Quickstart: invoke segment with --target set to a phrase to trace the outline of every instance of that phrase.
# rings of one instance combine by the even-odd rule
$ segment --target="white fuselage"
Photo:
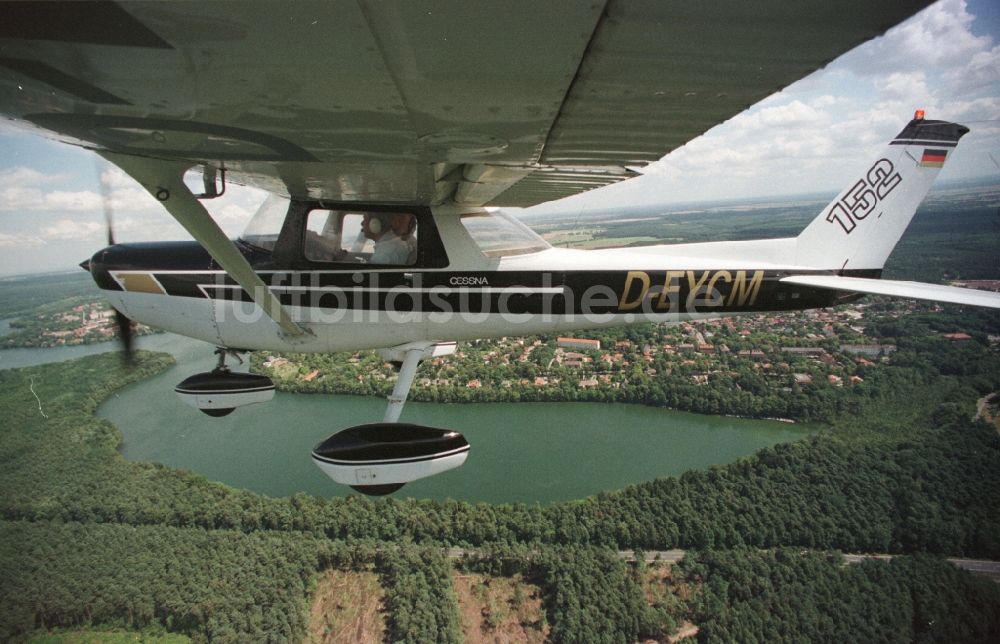
[[[288,337],[255,303],[235,297],[242,289],[225,281],[224,271],[136,269],[108,269],[122,290],[106,291],[113,305],[134,320],[224,347],[256,350],[325,352],[394,346],[410,343],[549,333],[650,322],[675,322],[763,310],[768,278],[809,269],[793,265],[795,239],[667,245],[625,249],[579,250],[549,248],[525,254],[490,257],[481,252],[451,212],[435,212],[436,225],[450,258],[447,268],[261,272],[273,292],[282,298],[293,319],[308,331],[304,336]],[[198,289],[205,297],[174,296],[167,280],[195,277],[200,281]],[[775,309],[805,308],[789,293],[784,301],[775,300]]]

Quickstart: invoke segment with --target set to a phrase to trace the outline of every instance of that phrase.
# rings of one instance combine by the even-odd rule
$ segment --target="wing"
[[[627,167],[647,164],[926,6],[925,0],[780,1],[688,3],[657,0],[456,2],[452,0],[249,2],[0,2],[0,113],[70,143],[121,154],[157,157],[226,169],[231,180],[299,198],[412,204],[531,205],[619,181],[631,175]]]

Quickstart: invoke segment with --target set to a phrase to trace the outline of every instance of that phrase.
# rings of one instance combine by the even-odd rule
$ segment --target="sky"
[[[541,207],[565,211],[589,210],[612,206],[683,203],[838,191],[868,164],[920,107],[929,118],[957,121],[972,128],[940,174],[938,182],[977,177],[1000,184],[1000,4],[993,0],[942,0],[877,39],[867,43],[643,169],[641,177]],[[191,239],[154,199],[129,178],[88,151],[45,139],[36,134],[0,121],[0,276],[72,269],[106,244],[102,182],[110,198],[116,241]],[[203,202],[226,232],[237,236],[265,196],[261,191],[231,185],[224,198]]]

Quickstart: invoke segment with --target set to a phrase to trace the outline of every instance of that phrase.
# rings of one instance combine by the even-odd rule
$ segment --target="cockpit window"
[[[304,254],[310,261],[363,264],[413,266],[417,260],[417,221],[414,214],[405,212],[376,212],[316,209],[309,212],[306,225]]]
[[[499,257],[532,253],[548,249],[550,245],[529,228],[508,214],[498,211],[487,212],[461,216],[461,222],[482,253],[488,257]]]
[[[271,193],[249,222],[240,239],[250,245],[268,251],[273,251],[287,214],[289,206],[289,199]]]

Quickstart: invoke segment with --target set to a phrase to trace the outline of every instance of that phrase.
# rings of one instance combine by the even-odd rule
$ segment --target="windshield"
[[[461,216],[461,222],[482,253],[489,258],[532,253],[548,249],[551,246],[533,231],[515,218],[501,211],[494,211]]]
[[[258,248],[269,251],[273,251],[287,214],[289,206],[289,199],[272,193],[262,204],[248,224],[240,238],[241,240]]]

